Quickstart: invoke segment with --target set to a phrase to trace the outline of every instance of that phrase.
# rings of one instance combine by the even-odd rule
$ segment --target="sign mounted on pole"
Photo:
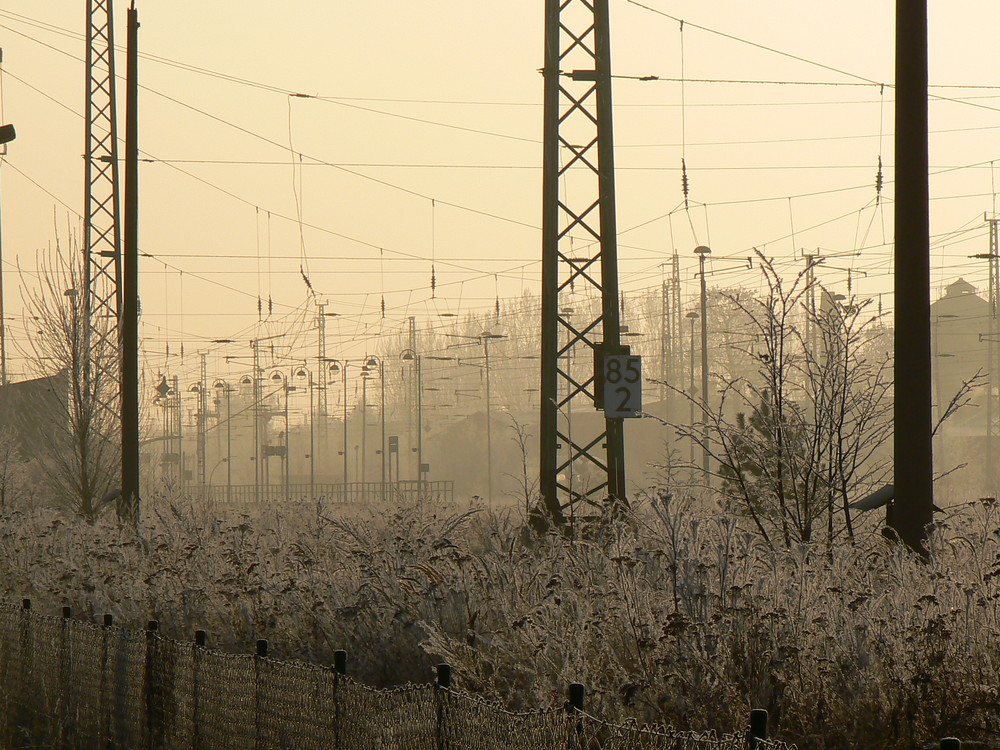
[[[642,388],[641,357],[637,355],[621,354],[605,354],[603,358],[603,382],[604,408],[606,419],[637,418],[642,409]]]

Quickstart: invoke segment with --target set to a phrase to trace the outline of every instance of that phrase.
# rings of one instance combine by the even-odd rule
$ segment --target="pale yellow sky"
[[[339,317],[331,321],[331,347],[363,349],[365,334],[397,329],[410,314],[431,326],[441,311],[468,311],[537,288],[540,256],[542,1],[302,2],[143,0],[139,4],[142,52],[262,85],[241,84],[145,58],[141,64],[141,149],[159,161],[141,165],[141,246],[156,258],[143,260],[143,329],[150,360],[168,344],[198,352],[211,339],[257,336],[257,299],[271,297],[276,318],[302,306],[307,296],[299,265]],[[686,293],[693,294],[694,245],[711,244],[719,284],[756,284],[759,277],[722,258],[745,257],[754,246],[791,263],[797,249],[842,254],[820,273],[823,281],[844,292],[848,267],[860,270],[856,290],[870,295],[890,288],[891,181],[881,208],[874,208],[876,162],[880,154],[892,181],[892,88],[702,83],[693,79],[839,83],[892,82],[893,3],[673,2],[646,0],[644,4],[683,19],[684,107],[678,82],[618,80],[615,85],[621,280],[626,292],[660,284],[660,266],[674,248],[681,254]],[[84,1],[4,0],[0,5],[0,46],[4,48],[3,116],[19,130],[2,170],[5,286],[11,335],[21,329],[18,265],[31,272],[35,251],[53,241],[53,213],[62,233],[82,207]],[[962,167],[931,178],[932,233],[965,232],[934,243],[935,287],[961,276],[983,286],[986,266],[966,256],[986,249],[983,213],[994,209],[992,159],[1000,159],[1000,82],[992,30],[1000,26],[1000,4],[982,1],[931,3],[931,83],[997,88],[937,88],[930,109],[932,171]],[[681,77],[680,24],[625,0],[612,0],[613,62],[616,75]],[[845,75],[696,28],[702,26],[843,71]],[[689,166],[692,210],[679,210],[681,155]],[[126,3],[119,1],[116,35],[123,45]],[[294,183],[293,154],[302,153],[301,181]],[[439,285],[434,300],[429,287],[432,257]],[[377,312],[384,292],[388,318]]]

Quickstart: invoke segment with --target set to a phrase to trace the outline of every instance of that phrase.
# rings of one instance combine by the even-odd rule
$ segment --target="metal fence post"
[[[942,738],[940,742],[940,750],[961,750],[962,744],[958,738],[952,737]]]
[[[73,687],[71,679],[71,671],[68,627],[73,614],[70,606],[62,606],[60,629],[59,671],[58,675],[60,700],[60,709],[58,719],[60,723],[60,730],[67,745],[74,746],[71,719],[75,714],[75,709],[71,702],[73,698]]]
[[[451,687],[452,670],[449,664],[441,663],[436,666],[436,675],[435,694],[437,706],[436,733],[436,750],[446,750],[446,713],[444,703],[445,691]]]
[[[112,712],[112,703],[108,695],[108,689],[107,685],[110,629],[113,625],[113,615],[106,613],[103,617],[103,627],[101,637],[102,646],[101,665],[101,671],[99,683],[98,710],[98,720],[101,722],[107,748],[113,748],[114,744],[111,738]]]
[[[582,714],[584,709],[585,693],[585,686],[580,683],[570,683],[568,693],[568,700],[566,704],[566,710],[569,715]],[[568,747],[571,748],[575,745],[582,745],[581,740],[583,732],[582,721],[577,721],[574,728],[570,730],[567,740]]]
[[[150,750],[161,745],[162,738],[162,724],[157,715],[158,693],[157,684],[156,645],[157,633],[159,626],[158,621],[150,620],[146,629],[146,640],[144,674],[144,694],[146,721],[146,740],[147,746]]]
[[[197,750],[200,746],[200,693],[199,676],[202,653],[207,646],[207,633],[203,630],[196,630],[195,635],[195,643],[193,647],[192,662],[192,750]]]
[[[335,734],[335,745],[338,750],[342,749],[341,722],[341,705],[340,694],[341,678],[346,675],[347,655],[346,650],[336,650],[334,653],[334,712]]]
[[[268,656],[268,641],[265,639],[258,639],[256,643],[256,653],[253,658],[254,670],[255,700],[255,748],[263,748],[261,713],[262,709],[262,698],[261,693],[262,685],[261,674],[262,660]]]
[[[29,742],[33,742],[33,707],[31,703],[35,697],[32,685],[33,659],[33,643],[31,621],[31,600],[25,597],[22,601],[19,638],[20,662],[18,666],[20,673],[18,696],[14,714],[16,718],[14,724],[15,735],[20,734],[29,738]]]
[[[756,750],[762,741],[766,741],[768,737],[768,712],[764,709],[752,709],[750,715],[750,728],[747,734],[747,745],[750,750]]]

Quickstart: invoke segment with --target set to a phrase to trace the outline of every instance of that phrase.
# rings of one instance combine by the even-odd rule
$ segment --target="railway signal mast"
[[[609,15],[609,0],[546,0],[545,15],[542,293],[540,475],[541,509],[548,522],[559,527],[581,510],[603,512],[605,501],[626,503],[623,420],[611,413],[633,415],[634,411],[614,409],[598,429],[587,431],[579,424],[569,428],[569,413],[581,413],[585,406],[603,407],[605,364],[617,360],[616,372],[638,372],[615,358],[629,353],[621,344],[618,289]],[[600,298],[600,310],[569,303],[570,292]],[[595,367],[570,368],[569,362],[595,362]],[[597,477],[590,482],[580,481],[582,476]],[[572,318],[562,311],[572,309]]]

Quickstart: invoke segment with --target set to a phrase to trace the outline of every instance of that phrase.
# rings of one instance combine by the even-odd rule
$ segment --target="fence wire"
[[[607,722],[580,711],[569,713],[563,708],[518,713],[466,693],[436,685],[404,686],[386,690],[370,688],[324,667],[251,655],[229,654],[166,638],[155,631],[137,631],[36,614],[29,609],[0,604],[0,748],[189,748],[196,750],[661,750],[746,750],[749,746],[743,735],[721,736],[680,732],[662,727]],[[759,743],[756,747],[788,750],[782,743]]]

